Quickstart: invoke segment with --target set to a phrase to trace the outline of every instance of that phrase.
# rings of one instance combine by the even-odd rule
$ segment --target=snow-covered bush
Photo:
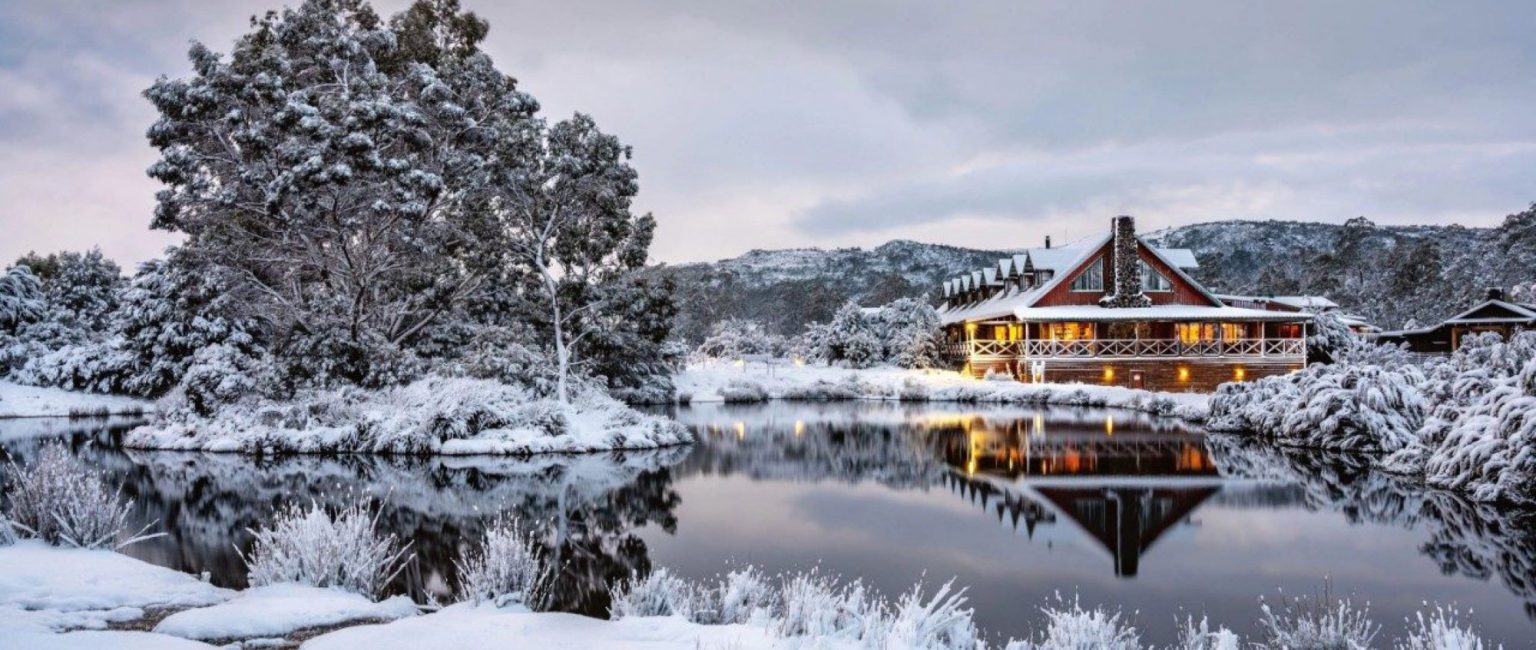
[[[149,526],[129,535],[126,526],[133,507],[120,498],[120,492],[107,487],[103,473],[87,466],[79,460],[62,444],[49,444],[42,448],[34,462],[25,468],[12,463],[6,490],[10,498],[11,510],[3,527],[25,536],[38,538],[50,543],[90,549],[116,548],[154,537],[143,535]]]
[[[1248,382],[1223,384],[1211,400],[1207,426],[1214,430],[1251,433],[1289,445],[1363,451],[1395,451],[1411,443],[1425,420],[1426,404],[1418,389],[1424,375],[1412,365],[1395,368],[1341,364],[1315,364],[1302,371]]]
[[[753,403],[769,401],[770,395],[763,386],[754,381],[739,380],[732,380],[720,390],[721,398],[728,403]]]
[[[9,268],[0,278],[0,332],[13,332],[22,326],[42,317],[45,305],[41,282],[28,266],[19,265]]]
[[[1219,626],[1213,631],[1207,619],[1203,616],[1197,624],[1192,617],[1187,617],[1180,625],[1178,641],[1173,645],[1172,650],[1240,650],[1240,638],[1225,626]]]
[[[772,582],[759,570],[749,565],[729,572],[720,580],[709,602],[713,611],[713,622],[720,624],[734,624],[762,621],[771,617],[777,604],[777,593]]]
[[[134,357],[121,349],[121,339],[71,345],[49,352],[37,353],[22,367],[13,372],[13,379],[20,383],[90,392],[113,393],[126,392],[127,381],[134,371]]]
[[[717,360],[737,360],[749,355],[766,355],[776,357],[784,357],[789,351],[789,342],[782,336],[768,332],[765,325],[757,321],[742,319],[727,319],[712,326],[708,337],[693,351],[697,358]]]
[[[791,346],[795,353],[808,359],[862,368],[880,364],[890,364],[908,368],[933,368],[943,363],[943,344],[939,317],[933,307],[914,299],[899,299],[879,308],[864,309],[851,302],[840,308],[829,322],[811,325]]]
[[[348,452],[417,454],[436,453],[465,454],[564,452],[649,448],[691,442],[689,431],[668,417],[640,413],[597,390],[577,394],[570,404],[536,397],[524,389],[494,380],[428,375],[406,385],[373,390],[352,386],[300,390],[290,398],[241,400],[205,417],[189,409],[167,409],[159,420],[128,432],[122,443],[131,448],[262,452],[285,451],[305,453]]]
[[[270,362],[231,345],[217,344],[200,349],[191,359],[180,384],[187,404],[198,414],[209,415],[221,407],[257,393],[261,387],[271,385],[275,380]]]
[[[685,580],[673,575],[667,568],[657,568],[644,577],[632,575],[630,579],[616,586],[612,593],[610,616],[615,620],[632,617],[671,616],[693,617],[695,610],[695,588]]]
[[[876,330],[883,333],[886,360],[898,367],[920,369],[939,367],[943,365],[944,357],[941,321],[936,310],[925,302],[910,297],[891,302],[879,309],[872,318]]]
[[[887,647],[911,648],[915,650],[979,650],[986,647],[973,621],[973,610],[965,607],[965,589],[954,590],[952,580],[943,584],[931,598],[925,598],[920,583],[896,600],[889,626],[883,626],[888,635],[885,640]]]
[[[377,529],[378,513],[371,513],[364,505],[353,505],[332,514],[316,503],[307,508],[290,503],[279,511],[270,527],[249,531],[256,537],[250,551],[240,555],[248,568],[250,586],[255,587],[284,583],[298,583],[316,587],[335,588],[371,597],[377,595],[415,557],[408,554],[410,543],[399,544],[393,534],[380,535]]]
[[[1138,650],[1142,648],[1139,634],[1134,626],[1125,621],[1120,612],[1111,612],[1102,608],[1084,609],[1076,596],[1069,602],[1058,595],[1055,604],[1042,607],[1042,612],[1047,616],[1047,628],[1032,639],[1010,641],[1006,650],[1084,650],[1089,648],[1107,650]]]
[[[773,630],[781,636],[790,637],[802,636],[819,639],[859,640],[873,637],[871,642],[885,637],[887,617],[885,603],[858,580],[840,586],[837,580],[813,570],[786,577],[780,587],[781,612]],[[880,644],[872,642],[871,647],[880,647]]]
[[[1333,600],[1325,593],[1317,597],[1286,599],[1282,608],[1278,611],[1267,603],[1261,603],[1261,626],[1266,636],[1266,648],[1337,650],[1367,650],[1381,628],[1370,621],[1367,608],[1356,609],[1348,599]]]
[[[1458,610],[1437,605],[1427,616],[1424,612],[1418,612],[1409,622],[1409,632],[1396,646],[1397,650],[1485,650],[1492,650],[1492,646],[1485,645],[1481,638],[1470,625],[1462,626]]]
[[[516,520],[502,519],[489,526],[480,539],[478,548],[467,552],[463,560],[455,563],[459,586],[459,600],[477,603],[490,602],[499,607],[512,603],[522,604],[538,612],[544,609],[553,572],[539,548],[534,531],[524,531]]]

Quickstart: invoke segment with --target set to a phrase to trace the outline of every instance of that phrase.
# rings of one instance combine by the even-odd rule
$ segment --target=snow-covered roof
[[[1266,299],[1274,303],[1299,309],[1336,309],[1340,306],[1333,301],[1323,296],[1273,296]]]
[[[1536,319],[1536,306],[1531,306],[1494,299],[1484,301],[1445,321],[1448,324],[1505,323],[1529,322]],[[1489,306],[1498,307],[1518,315],[1514,317],[1472,317],[1475,313]]]
[[[1031,306],[1038,299],[1069,279],[1068,272],[1084,263],[1112,239],[1112,233],[1103,233],[1082,239],[1066,247],[1048,248],[1030,248],[1012,257],[1013,268],[1021,272],[1028,263],[1035,271],[1051,271],[1050,279],[1034,288],[1026,290],[1012,287],[995,296],[970,306],[947,309],[941,314],[944,324],[1008,317],[1018,308]],[[1185,273],[1186,269],[1198,268],[1193,252],[1188,249],[1157,249],[1138,237],[1141,248],[1148,251],[1213,302],[1221,302]],[[997,280],[1004,279],[1009,275],[1005,269],[1000,275],[995,275],[1009,260],[1000,260],[997,267],[973,272],[967,277],[970,283],[958,292],[984,287],[1003,285]]]
[[[1107,308],[1096,305],[1070,305],[1045,307],[1019,307],[1012,313],[1021,320],[1036,322],[1095,321],[1253,321],[1303,322],[1312,320],[1311,314],[1268,311],[1230,307],[1218,307],[1194,305],[1157,305],[1146,307],[1120,308]]]

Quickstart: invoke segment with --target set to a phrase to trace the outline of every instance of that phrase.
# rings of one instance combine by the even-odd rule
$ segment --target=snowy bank
[[[151,401],[128,397],[71,391],[62,389],[18,384],[0,379],[0,418],[67,417],[122,415],[132,415],[155,412],[155,404]]]
[[[226,640],[268,638],[282,638],[302,629],[368,622],[390,621],[418,614],[417,605],[405,596],[396,596],[376,603],[363,596],[333,589],[313,587],[289,583],[269,585],[250,589],[221,604],[182,611],[167,617],[153,628],[156,633],[197,640]]]
[[[230,598],[235,593],[205,583],[190,575],[146,563],[112,551],[57,548],[39,541],[28,540],[0,546],[0,639],[12,634],[104,628],[110,623],[136,620],[152,609],[183,609],[217,604]]]
[[[347,650],[355,648],[415,650],[477,648],[524,648],[622,650],[640,647],[661,650],[737,649],[750,650],[783,647],[765,628],[745,625],[710,626],[693,623],[679,616],[638,618],[610,621],[563,613],[533,613],[520,606],[503,608],[465,603],[451,606],[437,613],[381,625],[352,627],[317,637],[301,646],[306,650]],[[858,647],[847,644],[821,646],[829,649]]]
[[[258,453],[376,453],[465,455],[472,454],[523,454],[653,448],[692,442],[689,431],[667,418],[641,413],[595,390],[577,396],[568,404],[534,396],[524,389],[492,380],[457,377],[430,376],[402,386],[373,390],[352,387],[304,392],[287,401],[249,400],[230,405],[207,417],[180,411],[126,433],[122,443],[128,448]]]
[[[1006,379],[979,380],[955,371],[902,369],[893,367],[850,369],[819,365],[695,363],[674,378],[679,402],[755,402],[773,400],[840,400],[853,399],[1012,404],[1048,404],[1120,408],[1199,421],[1205,418],[1210,395],[1194,393],[1165,393],[1119,387],[1078,384],[1028,384]]]

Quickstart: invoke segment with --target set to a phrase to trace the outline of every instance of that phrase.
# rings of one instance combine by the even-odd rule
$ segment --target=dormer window
[[[1139,263],[1141,282],[1141,287],[1144,292],[1167,292],[1172,291],[1172,283],[1163,275],[1153,268],[1144,260],[1140,260]]]
[[[1070,290],[1076,292],[1100,292],[1104,290],[1104,276],[1102,259],[1096,259],[1081,273],[1071,283]]]

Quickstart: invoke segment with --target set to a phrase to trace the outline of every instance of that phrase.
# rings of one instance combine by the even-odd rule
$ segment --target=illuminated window
[[[1246,329],[1243,325],[1234,323],[1221,323],[1221,336],[1222,340],[1231,341],[1237,341],[1246,338]]]
[[[1070,291],[1081,292],[1104,291],[1103,267],[1102,258],[1093,261],[1083,272],[1073,279],[1070,287]]]
[[[1141,287],[1143,291],[1158,292],[1167,292],[1172,290],[1172,283],[1164,276],[1148,265],[1144,259],[1139,261],[1141,281]]]
[[[1047,335],[1049,339],[1067,340],[1090,339],[1094,338],[1094,328],[1093,323],[1066,322],[1062,323],[1049,323],[1047,329]]]
[[[1176,323],[1177,337],[1181,343],[1190,344],[1205,341],[1214,341],[1216,337],[1216,325],[1209,323]]]

